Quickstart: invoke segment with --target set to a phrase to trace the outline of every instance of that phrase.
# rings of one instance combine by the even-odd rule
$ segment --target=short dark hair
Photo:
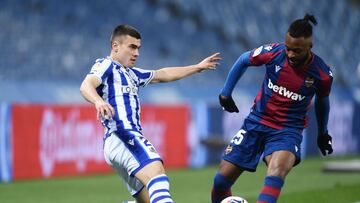
[[[128,35],[137,39],[141,39],[141,35],[140,34],[137,30],[137,29],[129,25],[123,24],[122,25],[118,25],[113,31],[110,40],[110,42],[113,42],[114,38],[121,36]]]
[[[315,25],[317,25],[317,21],[314,16],[307,13],[306,13],[303,19],[298,19],[291,23],[291,24],[288,29],[288,34],[289,32],[290,36],[295,38],[302,37],[306,38],[312,36],[312,24]]]

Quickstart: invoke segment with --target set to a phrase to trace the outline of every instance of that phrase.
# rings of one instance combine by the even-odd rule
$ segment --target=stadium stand
[[[359,39],[360,27],[360,8],[347,1],[329,0],[312,1],[306,0],[300,3],[295,0],[243,1],[230,0],[224,1],[209,0],[205,2],[200,0],[127,0],[111,1],[81,0],[75,1],[65,0],[61,1],[51,0],[21,0],[17,1],[3,0],[0,10],[0,23],[2,27],[0,34],[1,51],[0,70],[0,90],[7,93],[0,97],[1,101],[38,102],[78,102],[82,101],[78,92],[78,86],[96,58],[108,56],[109,50],[109,37],[114,26],[121,23],[131,24],[139,29],[143,36],[141,56],[138,62],[139,67],[151,69],[162,66],[191,64],[212,52],[220,51],[224,59],[216,73],[210,72],[199,75],[165,86],[160,85],[144,91],[144,102],[164,102],[163,98],[171,98],[165,102],[180,102],[192,100],[204,100],[214,102],[229,69],[240,53],[266,43],[282,41],[288,25],[292,20],[302,17],[306,11],[312,13],[317,17],[319,23],[315,30],[315,52],[322,57],[333,67],[336,86],[350,89],[351,92],[360,92],[360,43]],[[254,85],[254,81],[261,82],[263,69],[253,69],[248,71],[241,81],[242,85],[250,90],[258,88],[259,84]]]

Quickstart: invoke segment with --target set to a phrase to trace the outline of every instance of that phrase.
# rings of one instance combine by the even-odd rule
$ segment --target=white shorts
[[[143,136],[139,132],[133,131],[126,131],[119,133],[113,132],[110,136],[105,139],[104,144],[104,155],[106,163],[115,169],[126,185],[131,195],[136,195],[144,186],[134,175],[141,169],[148,164],[154,161],[158,160],[162,161],[160,157],[151,143]]]

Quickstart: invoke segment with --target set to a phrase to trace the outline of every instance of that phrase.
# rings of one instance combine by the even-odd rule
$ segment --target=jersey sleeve
[[[317,97],[321,98],[329,96],[330,92],[331,92],[331,88],[333,80],[333,74],[329,67],[327,65],[325,70],[321,69],[320,68],[319,72],[321,79],[319,85],[319,87],[316,92]]]
[[[92,75],[96,77],[102,82],[107,78],[112,71],[112,63],[110,60],[106,60],[107,59],[103,60],[97,60],[93,66],[92,67],[89,74],[87,75]]]
[[[251,50],[250,55],[249,62],[250,60],[250,65],[255,66],[262,66],[260,65],[266,64],[279,53],[279,44],[267,44],[269,45],[264,45],[259,47],[252,50]]]
[[[139,82],[139,86],[143,86],[144,87],[151,81],[154,76],[154,71],[152,70],[147,70],[139,68],[133,67],[132,69],[135,74],[137,77]]]

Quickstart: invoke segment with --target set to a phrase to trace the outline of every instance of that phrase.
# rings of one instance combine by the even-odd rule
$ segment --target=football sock
[[[276,203],[277,200],[280,194],[282,186],[283,186],[284,182],[280,177],[276,176],[266,176],[265,178],[265,182],[260,194],[259,194],[258,198],[257,203]]]
[[[164,174],[153,177],[149,182],[148,181],[147,187],[149,194],[150,199],[150,203],[171,203],[173,202],[172,198],[170,194],[169,188],[170,186],[168,177]]]
[[[211,194],[212,203],[220,203],[221,201],[227,197],[232,195],[231,191],[231,187],[234,183],[234,182],[227,179],[219,173],[217,173],[214,178],[213,186]]]

